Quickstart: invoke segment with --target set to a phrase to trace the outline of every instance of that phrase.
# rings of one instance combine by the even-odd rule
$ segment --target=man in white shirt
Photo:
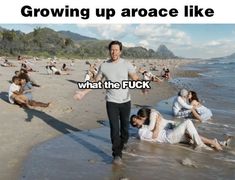
[[[188,104],[187,101],[188,95],[188,91],[185,89],[181,89],[177,97],[175,97],[175,100],[174,98],[172,109],[174,117],[175,115],[177,118],[181,118],[190,117],[191,115],[191,111],[192,113],[193,106]]]

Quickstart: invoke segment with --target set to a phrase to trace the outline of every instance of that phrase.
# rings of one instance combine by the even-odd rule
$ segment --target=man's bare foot
[[[228,147],[230,145],[232,138],[232,136],[227,136],[224,141],[219,141],[219,144],[223,147]]]
[[[213,141],[213,145],[216,150],[221,151],[223,150],[220,144],[219,144],[217,139],[215,138]]]

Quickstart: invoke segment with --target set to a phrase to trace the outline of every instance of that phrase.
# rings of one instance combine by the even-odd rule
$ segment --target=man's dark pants
[[[131,103],[130,101],[125,103],[120,103],[106,102],[106,107],[110,125],[110,132],[112,145],[112,149],[113,153],[112,154],[115,158],[115,156],[119,156],[122,157],[122,152],[124,144],[127,143],[129,136],[129,131],[128,133],[129,125],[129,119],[131,107]]]

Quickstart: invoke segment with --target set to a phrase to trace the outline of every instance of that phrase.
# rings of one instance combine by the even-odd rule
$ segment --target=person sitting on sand
[[[36,82],[28,72],[28,71],[24,69],[20,69],[20,71],[15,71],[15,75],[19,77],[21,74],[25,74],[27,76],[27,80],[32,84],[32,86],[38,87],[42,87],[37,83]]]
[[[199,135],[194,125],[191,120],[186,120],[177,125],[173,122],[165,119],[163,117],[159,112],[154,109],[143,108],[138,111],[137,115],[132,115],[130,120],[131,126],[139,128],[138,133],[141,140],[149,141],[154,142],[174,144],[182,142],[185,143],[191,143],[191,141],[196,149],[204,148],[210,151],[212,147],[216,150],[223,150],[221,146],[216,139],[213,140]]]
[[[163,68],[163,72],[162,70],[163,74],[162,72],[162,77],[167,80],[169,80],[171,78],[170,71],[168,68]]]
[[[143,76],[143,79],[149,81],[158,82],[162,82],[163,80],[154,75],[153,75],[151,71],[148,71],[143,68],[140,68],[139,71]]]
[[[192,109],[195,108],[191,105],[190,105],[187,103],[188,99],[188,91],[185,89],[181,89],[178,94],[173,101],[172,112],[173,110],[173,115],[178,118],[187,118],[192,116]]]
[[[194,109],[192,109],[192,113],[193,117],[195,117],[198,121],[203,122],[207,121],[207,120],[211,119],[212,115],[212,114],[211,110],[201,104],[197,96],[197,93],[193,91],[189,91],[188,97],[189,101],[190,104],[196,108]]]
[[[20,78],[16,76],[13,76],[12,79],[12,83],[9,88],[8,93],[9,102],[12,104],[17,104],[21,106],[27,107],[29,106],[28,102],[28,98],[24,95],[23,94],[23,90],[21,89],[20,82]]]
[[[19,76],[20,80],[20,84],[23,92],[23,95],[27,97],[28,101],[28,103],[30,106],[37,107],[47,107],[51,104],[49,103],[45,103],[33,100],[32,91],[32,89],[33,87],[26,74],[20,74]]]

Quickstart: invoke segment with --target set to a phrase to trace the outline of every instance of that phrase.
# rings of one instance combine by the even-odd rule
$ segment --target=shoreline
[[[1,92],[1,99],[0,106],[2,110],[1,127],[1,136],[0,140],[1,146],[0,156],[2,163],[6,165],[0,168],[1,179],[18,179],[21,172],[22,166],[27,156],[33,147],[58,136],[68,133],[73,130],[76,131],[92,129],[100,127],[100,124],[97,123],[98,120],[106,120],[107,118],[105,106],[104,90],[96,90],[89,94],[80,102],[73,100],[72,96],[77,88],[76,84],[72,84],[72,80],[78,80],[84,78],[84,70],[88,68],[84,61],[75,62],[75,71],[71,71],[71,75],[66,76],[45,75],[45,69],[43,69],[46,62],[40,61],[36,64],[39,72],[32,73],[33,77],[42,84],[42,88],[35,88],[34,94],[34,99],[39,100],[44,102],[52,100],[52,106],[46,109],[38,108],[34,108],[31,110],[25,110],[16,106],[9,104],[5,96],[6,94],[9,83],[7,82],[14,73],[14,70],[18,69],[17,67],[8,69],[1,67],[2,72],[0,77],[3,81]],[[155,105],[159,102],[176,94],[176,87],[171,83],[167,82],[151,84],[152,89],[148,95],[142,95],[140,91],[136,90],[131,90],[132,104],[156,106]],[[188,62],[177,62],[177,60],[170,63],[172,68],[177,68],[173,71],[173,78],[181,66],[181,65]],[[24,122],[27,117],[32,117],[32,122]],[[137,63],[145,63],[141,61]]]

